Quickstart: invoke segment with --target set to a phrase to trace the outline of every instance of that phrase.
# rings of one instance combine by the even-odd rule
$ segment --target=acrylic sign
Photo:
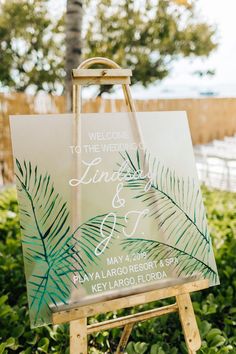
[[[67,308],[141,292],[207,278],[212,286],[219,282],[201,194],[198,182],[187,119],[185,112],[153,112],[136,114],[136,123],[127,113],[105,114],[82,114],[82,144],[73,144],[73,115],[11,116],[11,129],[19,203],[25,270],[32,327],[50,323],[52,313]]]

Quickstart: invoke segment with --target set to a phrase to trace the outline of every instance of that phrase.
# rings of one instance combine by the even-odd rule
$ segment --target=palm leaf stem
[[[151,187],[160,193],[165,197],[179,209],[185,216],[191,224],[193,224],[197,231],[199,232],[206,242],[208,244],[210,243],[209,239],[206,236],[199,228],[192,218],[176,203],[174,199],[161,189],[156,186],[155,186],[152,182]],[[138,181],[147,181],[147,178],[141,178],[133,180],[133,181],[137,182]],[[128,181],[128,183],[132,182],[132,180],[130,181]],[[141,197],[142,197],[142,195],[138,196]],[[137,196],[136,198],[138,198]]]
[[[130,243],[137,242],[143,242],[152,244],[161,245],[165,247],[170,248],[175,251],[180,253],[185,256],[189,257],[192,259],[193,259],[201,264],[216,276],[217,276],[217,273],[207,264],[198,258],[176,247],[165,243],[163,242],[146,239],[132,238],[133,239],[129,239],[122,242],[125,247],[126,243],[128,245],[130,245]]]
[[[18,176],[17,174],[16,176],[20,183],[23,189],[27,195],[28,199],[29,199],[33,214],[34,219],[36,226],[38,232],[43,246],[44,256],[45,256],[45,260],[49,266],[47,251],[46,250],[46,246],[44,240],[43,234],[41,232],[38,222],[35,212],[35,209],[33,201],[31,196],[28,191],[26,186],[21,180]]]

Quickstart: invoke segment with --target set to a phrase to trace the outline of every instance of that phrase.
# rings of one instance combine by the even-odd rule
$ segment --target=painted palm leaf
[[[217,272],[204,262],[196,257],[176,247],[158,241],[143,239],[135,238],[123,240],[122,243],[123,249],[127,252],[134,254],[140,252],[140,249],[148,255],[148,258],[156,261],[160,264],[161,261],[172,258],[178,260],[178,262],[173,262],[172,271],[179,277],[183,277],[200,276],[204,278],[208,278],[210,282],[215,283],[218,278]]]
[[[23,232],[24,257],[27,261],[26,270],[28,278],[29,290],[29,301],[32,312],[34,312],[35,325],[45,322],[45,316],[50,316],[51,311],[51,307],[67,303],[71,292],[71,288],[75,286],[72,280],[71,275],[80,273],[82,277],[86,272],[86,265],[97,262],[98,258],[95,253],[95,248],[102,238],[109,237],[112,228],[113,233],[118,233],[121,225],[118,221],[113,231],[113,217],[108,215],[99,215],[91,219],[79,226],[76,230],[72,231],[70,225],[70,218],[67,204],[56,190],[49,174],[47,173],[43,174],[38,171],[37,166],[33,168],[30,162],[24,162],[22,165],[17,159],[16,162],[18,172],[16,175],[20,200],[21,227]],[[102,224],[103,236],[101,236],[100,229]],[[104,217],[106,221],[104,224]]]
[[[166,167],[147,153],[137,151],[134,157],[127,153],[122,154],[123,177],[126,182],[126,187],[130,188],[134,193],[134,198],[140,200],[148,210],[148,216],[152,218],[156,223],[157,229],[161,230],[164,238],[164,243],[158,242],[153,240],[137,239],[129,239],[125,241],[125,246],[135,248],[135,241],[140,249],[147,248],[149,254],[153,257],[174,257],[178,254],[180,262],[177,267],[179,275],[189,275],[191,271],[196,270],[211,279],[215,278],[216,274],[215,270],[209,267],[209,258],[211,250],[211,242],[207,226],[205,211],[202,201],[201,193],[195,184],[194,180],[186,179],[177,176],[174,170]]]
[[[149,211],[148,215],[156,221],[158,228],[162,230],[166,236],[168,241],[177,247],[181,244],[183,250],[194,255],[201,254],[203,261],[208,262],[209,253],[211,249],[211,242],[208,231],[205,212],[200,191],[195,185],[194,181],[186,180],[177,176],[175,172],[161,164],[146,153],[143,154],[143,159],[141,159],[141,155],[138,150],[134,159],[127,153],[121,156],[126,164],[126,169],[122,174],[128,176],[126,186],[133,190],[135,194],[134,198],[138,199],[143,202]],[[141,175],[140,171],[144,171]]]

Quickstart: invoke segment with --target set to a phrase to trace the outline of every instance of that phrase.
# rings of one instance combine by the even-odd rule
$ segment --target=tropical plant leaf
[[[174,170],[166,167],[156,160],[151,158],[147,152],[143,153],[137,151],[134,157],[127,153],[121,155],[126,167],[123,171],[123,176],[126,181],[126,186],[135,192],[134,198],[138,199],[145,204],[149,211],[148,215],[156,221],[158,228],[162,230],[166,236],[169,243],[179,248],[180,244],[184,251],[195,256],[200,254],[203,261],[207,263],[209,258],[209,254],[211,249],[211,242],[208,231],[204,206],[203,205],[200,191],[195,184],[194,180],[186,179],[177,176]]]
[[[45,321],[45,316],[50,316],[51,308],[62,304],[66,304],[70,296],[71,288],[77,285],[72,282],[71,274],[86,274],[86,266],[92,262],[96,263],[98,259],[95,252],[96,246],[112,234],[119,232],[120,225],[118,216],[116,219],[116,224],[114,224],[114,216],[109,214],[99,215],[91,219],[79,226],[72,232],[70,225],[70,217],[67,204],[56,190],[49,174],[47,173],[43,174],[38,171],[37,166],[33,167],[30,162],[24,161],[22,165],[17,159],[16,162],[18,172],[16,175],[19,193],[20,203],[21,225],[23,233],[24,256],[27,261],[26,271],[28,276],[30,309],[35,312],[33,317],[36,325]]]
[[[160,264],[161,261],[172,258],[177,260],[177,262],[173,262],[171,268],[173,272],[175,272],[178,277],[188,277],[195,276],[199,277],[207,278],[213,283],[217,282],[218,277],[217,272],[208,265],[201,260],[194,256],[176,247],[166,244],[162,242],[152,240],[135,238],[129,238],[122,241],[123,249],[132,254],[139,252],[141,250],[147,254],[149,259],[155,260]]]
[[[125,181],[125,186],[134,192],[134,198],[140,200],[148,210],[148,216],[152,218],[156,223],[158,229],[162,231],[163,239],[158,241],[145,239],[128,239],[123,242],[123,246],[130,251],[145,249],[149,256],[158,260],[173,257],[178,258],[179,262],[175,265],[175,270],[179,276],[189,276],[197,272],[208,278],[212,281],[216,281],[218,272],[209,265],[209,258],[211,250],[211,240],[208,231],[205,211],[200,191],[194,180],[187,179],[177,176],[175,171],[165,166],[155,159],[147,152],[137,150],[135,155],[127,152],[121,155],[123,163],[118,166],[122,168],[122,176]]]

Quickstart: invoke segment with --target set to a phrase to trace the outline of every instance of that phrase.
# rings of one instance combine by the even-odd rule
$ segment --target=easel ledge
[[[133,327],[138,322],[170,313],[178,312],[180,317],[185,339],[189,354],[196,354],[197,350],[201,348],[201,340],[192,304],[190,296],[190,293],[210,287],[208,280],[200,280],[183,284],[118,298],[57,312],[52,315],[53,324],[58,324],[70,322],[70,354],[87,354],[88,349],[87,340],[87,335],[96,332],[117,327],[125,327],[115,354],[125,353],[126,346]],[[135,114],[135,106],[131,94],[129,85],[132,71],[128,69],[122,69],[118,64],[111,60],[106,58],[97,57],[89,59],[80,64],[78,68],[72,71],[73,87],[73,109],[75,118],[74,121],[74,142],[76,146],[80,139],[80,117],[82,109],[81,90],[81,86],[86,85],[100,84],[107,85],[121,84],[124,94],[127,109],[131,112],[130,117],[132,125],[136,134],[136,139],[141,142],[141,136],[137,120]],[[171,305],[131,315],[113,319],[108,321],[87,325],[87,318],[99,314],[139,305],[171,297],[176,297],[176,303]],[[74,193],[74,204],[75,214],[72,219],[78,218],[79,205],[81,201],[78,193]],[[88,69],[94,65],[104,65],[110,68],[98,69]],[[77,176],[80,171],[79,165],[76,159],[75,164],[75,172]]]
[[[124,353],[125,348],[134,325],[138,322],[140,322],[171,313],[178,312],[180,317],[186,343],[190,354],[195,354],[201,346],[201,340],[190,296],[190,293],[208,288],[209,284],[208,280],[197,281],[155,290],[147,292],[114,299],[104,302],[100,302],[75,308],[54,313],[52,317],[54,324],[58,324],[70,322],[70,354],[87,354],[87,335],[93,333],[117,327],[124,327],[124,328],[116,354]],[[91,325],[87,325],[87,318],[99,314],[140,305],[171,297],[176,297],[176,303],[166,306],[125,316],[102,322],[99,322]]]
[[[150,302],[168,298],[201,290],[208,288],[210,283],[206,279],[197,281],[155,290],[128,296],[105,301],[74,308],[53,313],[52,317],[53,321],[53,324],[59,324],[72,321],[86,317],[94,316],[103,313],[131,307],[144,304]],[[90,325],[90,334],[94,325],[91,327]],[[101,322],[95,325],[100,326]],[[174,310],[169,312],[175,312]],[[171,304],[171,309],[173,306]],[[166,309],[169,307],[167,305]]]

